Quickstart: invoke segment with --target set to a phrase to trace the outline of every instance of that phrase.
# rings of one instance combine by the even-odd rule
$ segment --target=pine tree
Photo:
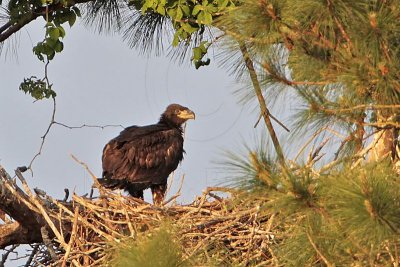
[[[251,75],[252,68],[247,68],[252,84],[262,84],[262,94],[266,100],[288,90],[300,100],[299,111],[293,117],[296,137],[301,140],[299,132],[309,137],[300,153],[313,142],[317,148],[312,148],[305,163],[285,158],[286,165],[278,164],[280,171],[276,167],[276,161],[267,158],[259,148],[247,149],[247,159],[234,156],[228,163],[231,172],[236,175],[235,184],[249,191],[251,198],[262,198],[267,211],[276,211],[283,234],[274,247],[278,262],[286,266],[398,266],[400,260],[397,251],[399,243],[400,195],[398,168],[399,154],[398,142],[400,102],[399,71],[400,1],[343,1],[339,0],[267,1],[244,1],[234,10],[221,18],[217,25],[226,32],[227,56],[232,58],[232,53],[242,53],[245,62],[251,60],[257,75]],[[256,96],[260,104],[260,94],[254,86],[255,92],[248,92],[248,96]],[[238,74],[242,75],[245,69],[237,67]],[[316,163],[324,157],[326,165]],[[280,152],[274,147],[279,160]],[[321,155],[324,148],[327,155]]]

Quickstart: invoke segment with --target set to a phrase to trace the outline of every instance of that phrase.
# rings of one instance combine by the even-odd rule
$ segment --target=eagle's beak
[[[178,115],[177,116],[182,119],[188,120],[189,119],[195,119],[195,113],[192,111],[188,109],[186,110],[184,110],[180,111]]]

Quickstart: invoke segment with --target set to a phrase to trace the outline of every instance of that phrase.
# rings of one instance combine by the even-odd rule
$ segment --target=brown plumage
[[[175,170],[182,159],[184,151],[183,147],[182,124],[189,119],[195,119],[195,114],[187,108],[177,104],[170,104],[160,118],[159,123],[146,126],[132,126],[125,129],[118,136],[113,139],[104,147],[102,159],[103,173],[103,178],[99,179],[100,183],[107,188],[114,189],[123,189],[127,191],[134,197],[143,199],[143,190],[151,187],[153,198],[153,202],[158,205],[163,200],[166,189],[168,175]]]

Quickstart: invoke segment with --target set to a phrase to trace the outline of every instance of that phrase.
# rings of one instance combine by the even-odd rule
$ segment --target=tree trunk
[[[373,141],[374,145],[370,152],[369,159],[370,162],[382,161],[383,160],[389,158],[395,163],[399,160],[398,157],[397,147],[398,137],[398,129],[393,126],[388,122],[393,122],[393,116],[384,116],[378,112],[378,124],[382,125],[381,129],[377,131],[374,135],[374,139]]]

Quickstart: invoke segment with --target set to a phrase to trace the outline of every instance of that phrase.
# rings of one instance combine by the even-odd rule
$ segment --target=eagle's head
[[[161,114],[160,122],[163,122],[174,127],[179,127],[188,120],[191,119],[195,119],[195,113],[186,107],[182,106],[178,104],[170,104],[166,109],[162,115]]]

